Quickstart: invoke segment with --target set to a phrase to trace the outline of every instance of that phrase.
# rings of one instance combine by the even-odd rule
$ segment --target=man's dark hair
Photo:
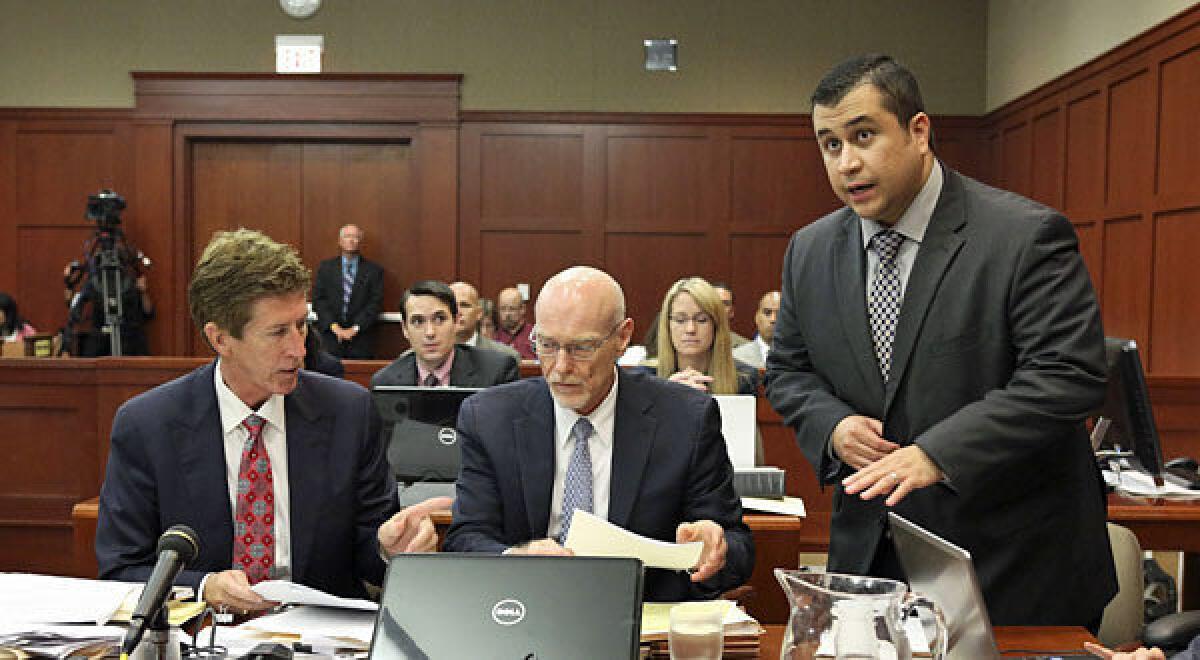
[[[453,318],[457,318],[458,310],[457,302],[452,289],[444,282],[436,280],[423,280],[415,283],[405,291],[400,301],[400,311],[403,321],[407,320],[406,303],[411,296],[432,296],[445,303],[448,307]]]
[[[901,126],[906,128],[910,120],[918,113],[924,111],[924,105],[916,78],[912,73],[889,56],[882,54],[868,54],[849,59],[835,66],[820,80],[811,97],[812,106],[835,107],[851,91],[864,84],[871,84],[881,93],[883,106],[897,118]]]

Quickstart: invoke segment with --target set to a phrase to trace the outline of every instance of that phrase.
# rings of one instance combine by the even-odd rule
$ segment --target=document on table
[[[315,647],[366,649],[371,643],[377,612],[351,608],[336,608],[316,606],[298,606],[251,620],[238,626],[239,631],[248,636],[290,637]]]
[[[140,585],[130,583],[19,573],[0,573],[0,621],[7,623],[25,622],[42,623],[90,623],[101,625],[108,622],[127,597],[136,590],[140,590]]]
[[[328,607],[364,610],[374,611],[378,610],[378,604],[367,600],[338,597],[310,587],[284,580],[267,580],[253,585],[251,589],[267,600],[286,604],[307,605],[316,605]]]
[[[1158,487],[1151,476],[1147,473],[1134,469],[1120,470],[1118,481],[1118,473],[1110,470],[1103,470],[1103,475],[1106,483],[1119,491],[1137,496],[1179,499],[1200,499],[1200,491],[1188,489],[1171,482],[1169,478],[1165,479],[1163,487]]]
[[[806,510],[802,499],[797,497],[785,497],[781,500],[767,498],[749,497],[741,497],[741,504],[744,509],[802,517],[806,517]]]
[[[607,557],[633,557],[643,560],[644,566],[676,570],[685,570],[693,567],[699,562],[703,549],[701,541],[682,544],[667,542],[649,538],[630,532],[592,514],[577,509],[572,516],[571,524],[565,544],[566,548],[573,550],[577,555]]]

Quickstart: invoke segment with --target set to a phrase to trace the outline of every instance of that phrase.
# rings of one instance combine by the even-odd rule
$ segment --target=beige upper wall
[[[991,110],[1013,100],[1110,50],[1197,3],[1190,0],[989,0],[987,27],[987,109]]]
[[[929,109],[942,114],[980,114],[984,109],[987,0],[925,0],[901,3],[889,0],[523,0],[326,0],[317,15],[305,21],[292,20],[280,12],[276,0],[0,0],[0,106],[132,107],[131,70],[262,72],[273,70],[273,36],[278,33],[321,33],[326,39],[325,70],[339,72],[463,72],[463,108],[476,110],[715,112],[808,112],[807,97],[821,74],[836,61],[863,51],[889,51],[911,67],[921,80]],[[675,74],[642,72],[643,37],[678,37],[681,71]]]

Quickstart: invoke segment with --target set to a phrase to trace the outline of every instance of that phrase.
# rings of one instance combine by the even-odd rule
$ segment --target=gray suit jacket
[[[509,354],[458,344],[454,346],[455,354],[450,373],[450,385],[460,387],[485,387],[510,382],[519,378],[518,360]],[[417,385],[417,368],[415,354],[410,350],[401,355],[390,364],[377,372],[372,377],[370,383],[372,387],[379,385]]]
[[[1060,214],[1016,195],[993,189],[946,169],[943,189],[909,277],[894,342],[892,376],[885,386],[875,360],[865,304],[866,261],[858,216],[845,207],[796,232],[785,257],[780,314],[767,364],[769,401],[795,431],[798,444],[824,484],[835,484],[830,549],[830,570],[860,573],[867,571],[885,532],[883,498],[867,501],[844,494],[839,481],[852,471],[830,456],[829,437],[838,421],[855,413],[884,421],[884,437],[902,445],[917,444],[943,471],[947,481],[912,493],[894,509],[902,515],[971,551],[995,625],[1082,625],[1097,619],[1115,590],[1115,574],[1106,532],[1103,492],[1083,421],[1102,402],[1105,391],[1103,336],[1096,299],[1070,222]]]
[[[477,334],[475,347],[481,349],[496,351],[511,355],[519,361],[521,359],[518,351],[511,346],[488,338],[480,334]]]

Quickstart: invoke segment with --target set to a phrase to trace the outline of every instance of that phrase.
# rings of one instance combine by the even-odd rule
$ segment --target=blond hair
[[[670,328],[670,307],[679,294],[686,293],[692,297],[703,312],[710,317],[714,325],[713,341],[710,347],[707,375],[713,378],[710,387],[711,394],[736,394],[738,390],[737,372],[732,354],[732,342],[725,308],[715,288],[703,278],[691,277],[678,280],[668,290],[664,297],[658,321],[658,351],[657,374],[663,378],[668,378],[678,370],[678,362]]]
[[[308,291],[311,283],[311,273],[291,246],[277,242],[259,231],[242,228],[234,231],[217,231],[205,249],[193,272],[188,291],[189,306],[192,319],[201,333],[210,321],[240,340],[245,326],[250,319],[252,306],[257,300]]]

